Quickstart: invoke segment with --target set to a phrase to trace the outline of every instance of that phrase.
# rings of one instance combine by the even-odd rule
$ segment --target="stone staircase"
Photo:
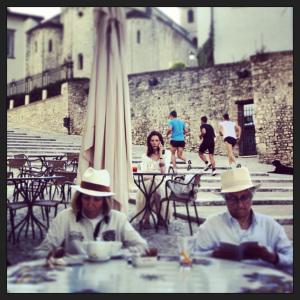
[[[57,134],[57,135],[45,133],[36,132],[18,128],[12,129],[7,129],[7,158],[14,157],[12,156],[16,154],[35,155],[62,155],[68,152],[80,153],[81,144],[81,136],[72,136]]]

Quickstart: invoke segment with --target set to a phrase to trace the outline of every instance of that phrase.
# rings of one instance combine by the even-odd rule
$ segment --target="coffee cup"
[[[110,258],[111,249],[111,245],[110,242],[100,241],[90,241],[86,243],[86,252],[90,259],[101,260],[105,259]]]

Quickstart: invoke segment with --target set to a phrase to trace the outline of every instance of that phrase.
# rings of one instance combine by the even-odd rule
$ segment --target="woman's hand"
[[[165,147],[161,144],[159,144],[159,153],[160,157],[162,157],[165,151],[164,148]]]

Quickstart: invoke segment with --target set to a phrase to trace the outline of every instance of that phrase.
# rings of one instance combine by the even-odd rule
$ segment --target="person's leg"
[[[212,166],[212,169],[215,169],[216,163],[215,164],[214,154],[209,154],[209,159]]]
[[[177,154],[178,158],[179,158],[184,161],[186,162],[186,159],[184,155],[183,156],[183,152],[184,148],[182,147],[177,147]]]
[[[226,141],[225,140],[225,145],[227,152],[229,163],[230,167],[232,164],[236,164],[235,159],[233,152],[232,145]]]
[[[170,145],[171,157],[171,161],[174,169],[176,169],[176,152],[177,148],[172,146],[173,145]]]
[[[206,149],[206,148],[205,144],[202,143],[199,148],[199,153],[198,151],[200,159],[207,165],[208,163],[208,161],[204,153]]]

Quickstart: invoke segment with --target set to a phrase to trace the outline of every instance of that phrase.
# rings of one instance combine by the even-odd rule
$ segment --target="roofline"
[[[63,28],[63,25],[61,24],[49,22],[48,21],[44,23],[41,23],[30,29],[25,32],[28,34],[35,30],[43,28],[48,28],[46,27],[51,28],[51,27],[58,28]]]
[[[32,18],[37,20],[40,21],[44,19],[44,17],[28,14],[14,12],[10,10],[7,10],[7,16],[11,16],[18,17],[23,19]]]
[[[168,16],[166,14],[156,7],[152,7],[153,11],[155,16],[167,25],[171,26],[170,27],[184,38],[196,49],[197,47],[194,46],[193,42],[193,38],[191,34],[184,28],[178,24],[174,21]]]

